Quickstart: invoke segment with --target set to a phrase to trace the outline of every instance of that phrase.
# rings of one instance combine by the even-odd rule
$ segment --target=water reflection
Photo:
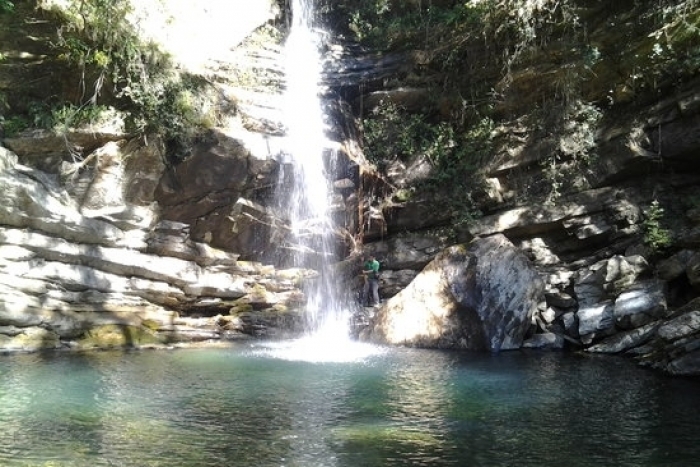
[[[380,375],[369,373],[371,377],[378,378],[380,384],[370,385],[368,390],[359,387],[362,400],[375,410],[370,418],[360,417],[361,423],[354,426],[348,426],[341,430],[346,442],[343,452],[348,453],[361,452],[363,457],[370,453],[377,459],[393,460],[398,465],[437,465],[440,459],[445,457],[448,442],[445,436],[448,428],[448,417],[454,402],[450,397],[450,384],[451,359],[449,354],[425,351],[420,353],[408,352],[389,364]],[[417,363],[416,359],[424,360],[418,364],[425,370],[420,372],[409,371]],[[347,465],[356,465],[355,459],[349,454]],[[366,379],[365,384],[371,383]]]
[[[700,382],[673,380],[639,369],[626,360],[535,353],[490,355],[388,348],[352,361],[308,361],[277,358],[281,343],[243,345],[238,349],[164,352],[103,352],[92,354],[19,355],[0,358],[0,465],[11,467],[28,466],[77,467],[122,465],[184,467],[236,465],[249,466],[534,466],[699,466],[700,446],[696,443],[700,430],[693,411],[700,399]]]

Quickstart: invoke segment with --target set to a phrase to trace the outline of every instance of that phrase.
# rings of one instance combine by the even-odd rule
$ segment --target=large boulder
[[[529,260],[502,235],[475,240],[469,244],[450,247],[442,251],[416,278],[409,286],[393,298],[381,309],[369,327],[362,331],[360,337],[367,340],[391,344],[498,351],[520,348],[538,304],[543,301],[544,284]]]

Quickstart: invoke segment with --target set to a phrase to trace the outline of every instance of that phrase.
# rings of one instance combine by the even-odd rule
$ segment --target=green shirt
[[[380,265],[377,260],[369,260],[364,263],[363,270],[370,272],[367,275],[368,279],[378,279],[378,273]]]

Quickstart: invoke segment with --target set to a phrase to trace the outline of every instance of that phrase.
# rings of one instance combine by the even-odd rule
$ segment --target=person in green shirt
[[[380,265],[374,255],[370,254],[365,257],[362,273],[365,279],[364,284],[362,298],[362,306],[368,306],[379,305],[380,301],[379,296],[379,269]],[[372,303],[369,302],[371,297]]]

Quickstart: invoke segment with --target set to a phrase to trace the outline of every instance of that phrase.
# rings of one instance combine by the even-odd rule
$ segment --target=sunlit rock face
[[[255,155],[239,140],[219,131],[210,131],[207,136],[194,144],[188,158],[165,173],[153,194],[161,209],[161,217],[169,221],[185,223],[190,226],[189,233],[194,240],[237,253],[244,259],[258,259],[267,256],[273,247],[269,240],[281,235],[274,226],[284,227],[284,222],[275,219],[274,214],[264,206],[264,201],[272,196],[271,192],[277,180],[278,163],[273,158]]]
[[[159,208],[153,197],[164,168],[157,145],[150,147],[104,138],[85,160],[95,162],[59,174],[47,173],[20,163],[22,156],[0,146],[0,346],[0,351],[32,351],[44,348],[167,345],[208,340],[234,339],[252,334],[271,335],[278,329],[299,328],[296,317],[304,297],[298,287],[303,272],[276,270],[258,263],[238,261],[239,255],[193,240],[188,224],[159,220]],[[91,333],[100,327],[109,331]],[[26,140],[21,147],[32,147]]]
[[[441,252],[416,278],[409,286],[393,298],[379,311],[375,320],[361,335],[368,340],[401,345],[498,351],[519,348],[529,327],[533,314],[543,299],[543,282],[528,259],[501,234],[474,241],[470,244],[450,247]]]

